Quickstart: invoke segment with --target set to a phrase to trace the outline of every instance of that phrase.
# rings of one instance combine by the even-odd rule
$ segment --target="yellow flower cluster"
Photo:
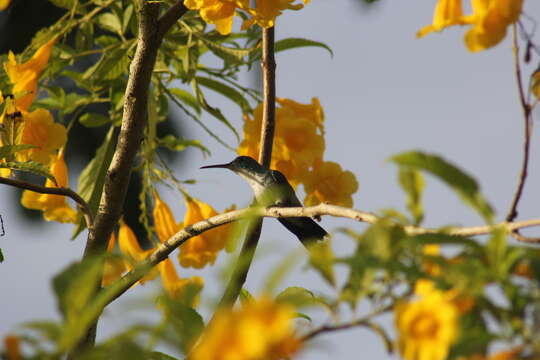
[[[35,98],[39,78],[47,64],[56,39],[51,39],[37,50],[35,54],[25,63],[17,63],[14,53],[10,52],[8,56],[8,61],[4,64],[4,68],[13,87],[12,91],[15,99],[8,109],[0,118],[0,122],[5,128],[9,128],[12,133],[11,139],[0,138],[0,145],[13,145],[24,144],[31,145],[35,147],[15,153],[15,159],[22,162],[31,161],[37,162],[49,167],[56,180],[56,184],[50,180],[46,181],[45,186],[52,187],[67,187],[68,183],[67,167],[64,160],[63,149],[67,140],[67,129],[61,124],[55,123],[51,113],[47,110],[39,108],[33,111],[28,111]],[[54,221],[74,223],[77,221],[76,211],[67,204],[65,197],[53,195],[41,194],[29,191],[25,191],[21,200],[22,205],[28,208],[43,211],[44,218],[48,221]],[[2,168],[0,175],[9,177],[10,171]]]
[[[218,32],[224,35],[231,33],[233,18],[237,9],[244,11],[252,17],[244,22],[241,29],[245,29],[255,23],[263,27],[272,27],[276,18],[286,9],[297,10],[303,8],[303,4],[292,4],[297,0],[273,0],[275,1],[259,0],[255,0],[255,7],[250,7],[250,0],[186,0],[184,3],[187,8],[194,10],[199,10],[201,17],[208,23],[214,24]],[[307,4],[310,0],[304,0]]]
[[[445,360],[451,347],[457,336],[459,310],[452,300],[455,296],[435,289],[432,283],[428,281],[418,281],[416,289],[417,301],[399,304],[396,309],[395,325],[398,331],[398,344],[400,352],[405,360]]]
[[[336,205],[353,206],[352,196],[358,189],[358,183],[354,175],[349,171],[344,171],[339,164],[323,160],[325,146],[324,137],[324,113],[318,98],[313,98],[310,104],[302,104],[289,99],[278,98],[277,102],[280,106],[276,108],[276,123],[271,168],[281,171],[287,178],[293,187],[303,184],[306,191],[305,205],[315,205],[322,202],[328,202]],[[254,118],[246,116],[243,131],[243,139],[237,150],[238,154],[258,158],[262,120],[262,104],[254,110]]]
[[[108,259],[105,263],[102,283],[105,287],[117,280],[125,273],[133,269],[133,263],[142,261],[154,252],[155,249],[146,250],[142,249],[133,231],[125,222],[121,220],[118,232],[118,246],[125,259],[113,258]],[[155,268],[139,281],[141,285],[156,278],[159,273],[166,293],[171,299],[179,300],[183,299],[185,294],[188,289],[194,293],[198,293],[204,285],[203,279],[196,276],[185,279],[179,277],[170,259],[165,259]],[[112,254],[115,250],[115,244],[116,240],[113,232],[110,238],[107,251]],[[191,302],[190,306],[196,305]]]
[[[295,314],[293,308],[288,305],[275,303],[271,299],[264,297],[257,301],[249,302],[238,310],[225,309],[217,312],[213,321],[207,330],[202,336],[202,340],[198,343],[189,358],[193,360],[267,360],[288,358],[298,351],[301,343],[295,335],[291,321]]]
[[[77,212],[68,204],[65,196],[45,194],[37,193],[29,190],[25,190],[22,195],[21,202],[24,207],[31,209],[39,210],[43,211],[44,218],[48,221],[56,221],[64,223],[75,223],[77,219]],[[63,151],[61,151],[51,165],[51,172],[56,179],[57,185],[49,179],[46,180],[45,185],[47,187],[67,187],[68,183],[67,167],[64,160]]]
[[[506,35],[507,27],[517,21],[522,11],[523,0],[471,0],[472,13],[468,15],[463,15],[462,4],[462,0],[439,0],[434,11],[433,23],[423,28],[417,33],[417,37],[422,37],[434,31],[440,31],[447,27],[457,25],[467,25],[471,26],[465,36],[465,44],[469,50],[475,52],[484,50],[493,47],[503,40]]]
[[[178,260],[183,267],[188,267],[201,268],[207,265],[215,262],[217,255],[226,245],[230,235],[230,225],[225,225],[205,232],[202,234],[189,239],[190,240],[180,246]],[[182,228],[216,215],[218,213],[208,204],[193,198],[187,198],[186,203],[186,212],[183,223],[176,223],[173,214],[165,202],[164,203],[156,193],[155,197],[156,203],[153,211],[153,215],[156,231],[159,239],[162,243],[168,239]],[[226,212],[234,209],[234,206],[224,211]]]

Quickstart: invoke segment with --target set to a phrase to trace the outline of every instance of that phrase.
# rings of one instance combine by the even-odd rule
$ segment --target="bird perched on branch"
[[[269,207],[273,206],[278,207],[302,207],[302,204],[296,195],[294,190],[284,175],[280,171],[268,169],[262,166],[254,159],[248,156],[239,156],[230,163],[204,166],[200,169],[215,168],[223,168],[231,170],[246,180],[253,190],[256,200],[259,205]],[[278,218],[279,222],[285,226],[288,230],[297,236],[304,246],[307,246],[315,241],[323,239],[329,234],[310,217],[291,217],[287,218]]]

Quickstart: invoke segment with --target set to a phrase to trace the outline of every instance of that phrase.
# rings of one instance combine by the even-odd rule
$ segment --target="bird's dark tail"
[[[292,217],[288,218],[279,218],[278,220],[290,231],[296,235],[303,245],[307,247],[314,242],[323,240],[328,234],[327,232],[310,217]]]

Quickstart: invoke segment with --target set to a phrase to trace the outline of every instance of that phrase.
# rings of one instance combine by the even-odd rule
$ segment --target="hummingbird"
[[[280,171],[268,169],[262,166],[254,159],[248,156],[239,156],[229,163],[204,166],[200,169],[213,168],[223,168],[231,170],[246,180],[253,190],[257,203],[262,206],[291,207],[302,207],[302,204],[296,195],[294,190],[284,175]],[[278,218],[278,221],[297,237],[305,247],[318,240],[322,240],[329,234],[310,217],[290,217],[288,218]]]

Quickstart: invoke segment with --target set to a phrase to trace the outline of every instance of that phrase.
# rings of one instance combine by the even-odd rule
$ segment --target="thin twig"
[[[275,123],[275,104],[276,100],[275,75],[274,36],[274,27],[263,29],[262,59],[261,63],[263,75],[263,118],[261,130],[259,161],[263,166],[269,168],[271,160]],[[231,277],[223,295],[217,307],[233,306],[244,284],[256,250],[262,229],[262,217],[251,222],[246,232],[247,235]]]
[[[270,167],[275,128],[275,110],[276,92],[275,73],[276,65],[274,53],[274,26],[263,30],[263,37],[262,60],[261,64],[263,75],[263,97],[264,97],[260,147],[259,158],[259,163],[266,168]]]
[[[37,185],[23,181],[2,177],[0,177],[0,183],[3,184],[15,187],[32,191],[43,194],[48,194],[55,195],[66,196],[72,199],[78,205],[82,212],[86,222],[89,231],[91,231],[93,227],[93,216],[88,204],[82,197],[70,188],[56,187],[48,187]]]
[[[530,105],[527,101],[524,91],[521,74],[521,70],[519,54],[519,46],[517,38],[517,29],[515,23],[513,26],[513,51],[515,66],[515,71],[520,101],[523,113],[524,121],[524,132],[523,155],[522,165],[516,190],[510,209],[506,218],[507,221],[512,222],[518,215],[517,207],[522,195],[527,176],[529,159],[530,148],[531,126],[532,126],[530,117],[531,113],[531,109]]]

